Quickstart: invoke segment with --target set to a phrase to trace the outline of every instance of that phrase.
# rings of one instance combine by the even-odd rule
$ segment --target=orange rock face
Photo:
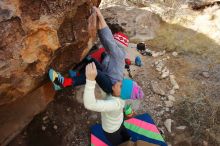
[[[28,95],[35,95],[36,90],[46,85],[44,83],[48,81],[47,72],[51,67],[61,72],[65,72],[81,61],[92,46],[94,41],[96,40],[96,15],[92,11],[92,6],[99,6],[100,0],[83,1],[67,0],[38,0],[34,1],[26,0],[1,0],[0,3],[0,114],[4,115],[4,111],[7,112],[7,107],[14,106],[13,110],[18,110],[18,114],[24,114],[28,119],[15,118],[13,121],[21,122],[21,120],[25,120],[24,125],[15,126],[12,130],[5,128],[10,131],[4,135],[0,135],[0,145],[7,143],[7,140],[16,129],[22,129],[34,115],[41,111],[53,97],[54,94],[48,94],[39,99],[46,98],[42,101],[46,103],[29,113],[28,112],[29,105],[25,108],[27,113],[19,112],[19,109],[16,109],[16,103],[19,103],[18,108],[36,102],[42,105],[41,100],[29,100],[34,99],[27,96]],[[7,119],[3,121],[0,121],[0,123],[7,123]],[[2,131],[5,127],[1,127],[0,131]],[[14,126],[7,125],[6,127],[12,127]],[[49,91],[47,86],[45,91]],[[5,116],[10,118],[10,115]],[[23,105],[19,105],[23,103],[26,103]]]

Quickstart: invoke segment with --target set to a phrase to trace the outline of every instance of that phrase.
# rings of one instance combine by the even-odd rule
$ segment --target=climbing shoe
[[[61,74],[52,69],[50,69],[49,72],[49,77],[52,82],[54,86],[54,89],[57,90],[61,90],[63,88],[64,78]]]

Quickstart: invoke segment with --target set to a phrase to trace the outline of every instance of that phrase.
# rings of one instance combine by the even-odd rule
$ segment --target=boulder
[[[94,41],[96,40],[96,32],[97,28],[96,23],[96,15],[92,11],[92,6],[99,6],[100,0],[83,1],[67,0],[39,0],[35,1],[25,0],[2,0],[0,3],[0,78],[0,112],[1,118],[0,122],[2,126],[0,128],[0,145],[6,145],[16,134],[20,132],[25,125],[29,123],[33,116],[42,111],[53,98],[55,93],[49,85],[45,84],[48,80],[47,73],[49,68],[53,68],[62,73],[64,73],[82,60],[92,46]]]

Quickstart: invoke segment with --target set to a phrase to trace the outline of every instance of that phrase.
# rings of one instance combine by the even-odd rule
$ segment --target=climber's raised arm
[[[119,48],[119,46],[117,45],[115,40],[113,36],[111,31],[106,23],[104,18],[100,11],[97,7],[93,7],[97,14],[99,21],[98,19],[99,29],[98,34],[101,42],[104,47],[109,54],[113,57],[115,58],[119,58],[124,59],[125,55],[125,53],[123,49]]]

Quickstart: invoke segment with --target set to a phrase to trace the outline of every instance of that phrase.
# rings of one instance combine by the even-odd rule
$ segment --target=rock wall
[[[52,89],[51,84],[46,83],[48,79],[47,74],[49,68],[54,68],[63,73],[79,62],[87,53],[96,39],[96,16],[92,10],[92,6],[98,6],[101,0],[93,0],[89,1],[85,0],[78,1],[72,0],[1,0],[0,3],[0,118],[0,145],[5,145],[30,122],[34,115],[35,115],[44,109],[48,103],[52,100],[55,93]]]
[[[2,105],[13,101],[25,95],[40,85],[45,78],[45,73],[47,73],[49,67],[53,67],[61,71],[67,70],[67,69],[80,61],[91,46],[96,36],[96,17],[90,13],[92,12],[91,5],[98,5],[99,1],[97,0],[90,1],[58,0],[40,0],[36,1],[24,0],[4,0],[0,2],[0,67],[0,105]]]

